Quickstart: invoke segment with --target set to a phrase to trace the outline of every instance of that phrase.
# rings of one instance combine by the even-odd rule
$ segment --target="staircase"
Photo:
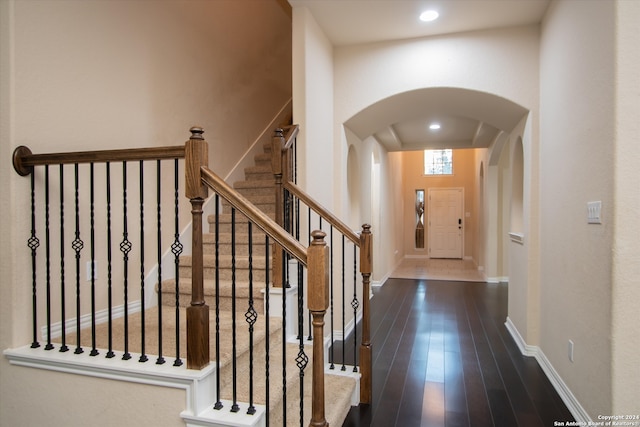
[[[220,330],[221,400],[234,401],[232,338],[232,328],[234,308],[237,331],[235,401],[250,402],[249,371],[250,358],[248,344],[249,325],[245,319],[251,293],[253,300],[253,308],[259,315],[254,327],[253,359],[254,381],[254,404],[265,405],[267,398],[267,380],[269,384],[269,403],[270,425],[298,425],[300,410],[300,387],[301,375],[296,363],[300,350],[298,342],[289,342],[283,347],[283,323],[280,317],[271,317],[269,323],[269,337],[265,332],[266,328],[264,314],[264,292],[267,275],[272,279],[271,270],[266,271],[265,234],[255,226],[252,227],[251,259],[253,287],[249,284],[249,232],[246,218],[240,213],[235,214],[235,234],[232,235],[232,221],[231,206],[223,201],[218,219],[219,283],[219,308]],[[275,218],[275,186],[271,166],[271,144],[266,144],[262,153],[254,157],[255,166],[245,169],[245,180],[233,184],[236,190],[273,219]],[[350,407],[356,384],[352,377],[327,374],[325,382],[326,416],[330,425],[341,426]],[[211,358],[215,359],[215,326],[216,288],[215,280],[216,242],[216,216],[212,215],[208,217],[209,231],[203,235],[204,251],[204,290],[205,300],[210,309]],[[182,256],[180,260],[179,281],[179,306],[188,307],[191,300],[191,256]],[[304,352],[309,359],[303,378],[304,384],[304,426],[309,425],[311,413],[311,345],[304,345]],[[175,280],[166,280],[162,287],[162,303],[170,309],[176,306]],[[269,379],[265,374],[265,352],[269,343]],[[283,396],[283,378],[286,378],[286,403]],[[232,296],[234,289],[232,278],[235,274],[235,307]],[[286,404],[286,423],[282,408]],[[235,242],[235,256],[232,256],[233,242]],[[283,375],[283,353],[286,367]],[[235,258],[235,273],[231,267]],[[219,411],[230,411],[228,406]]]
[[[322,233],[314,234],[314,243],[305,248],[267,217],[276,217],[276,182],[271,173],[270,143],[254,159],[255,165],[245,169],[245,181],[235,183],[235,192],[207,166],[207,145],[201,128],[193,127],[190,139],[182,146],[88,152],[32,154],[28,147],[18,147],[14,153],[14,167],[19,175],[31,177],[31,218],[34,225],[37,217],[35,190],[34,166],[60,165],[59,188],[63,188],[63,164],[75,164],[75,183],[67,191],[75,196],[75,215],[65,215],[65,227],[50,223],[48,171],[45,167],[45,232],[32,228],[29,243],[32,261],[33,344],[5,351],[12,364],[175,388],[196,387],[199,393],[187,393],[187,407],[181,416],[188,426],[263,425],[308,425],[314,405],[314,422],[321,425],[324,418],[335,427],[341,425],[351,405],[357,403],[355,377],[333,370],[323,375],[321,364],[312,365],[312,356],[321,357],[324,349],[321,324],[328,302],[329,253]],[[176,208],[178,204],[178,159],[185,159],[185,194],[192,204],[194,257],[181,256],[177,278],[156,284],[158,304],[150,304],[151,285],[133,280],[134,265],[127,264],[132,242],[127,239],[126,224],[136,221],[127,216],[127,184],[123,189],[123,241],[118,241],[110,225],[111,203],[107,184],[107,230],[94,230],[94,194],[93,163],[121,163],[124,184],[127,180],[128,163],[157,163],[157,190],[160,195],[160,160],[167,160],[174,164]],[[205,185],[234,203],[309,268],[308,303],[314,317],[313,342],[286,339],[297,334],[296,315],[288,314],[285,326],[275,295],[284,290],[273,286],[271,247],[266,247],[265,236],[255,225],[251,230],[242,214],[232,215],[230,204],[220,202],[220,213],[209,219],[209,231],[202,232],[202,202],[206,196]],[[107,309],[95,310],[95,290],[103,284],[91,279],[89,290],[82,290],[80,272],[82,247],[90,243],[89,257],[94,261],[94,231],[104,233],[109,249],[106,264],[109,272]],[[64,278],[64,251],[50,258],[48,236],[54,227],[75,252],[75,274],[61,290],[60,317],[51,319],[50,298],[57,285],[49,282],[49,265],[60,261]],[[335,217],[332,222],[360,248],[364,296],[369,294],[371,239],[365,225],[360,239]],[[79,234],[78,163],[92,165],[80,172],[90,176],[90,239],[86,232]],[[370,390],[370,346],[368,342],[368,326],[364,326],[360,360],[365,362],[359,401],[372,401],[362,390]],[[114,284],[112,303],[111,262],[123,265],[124,283]],[[294,188],[298,198],[327,218],[332,215]],[[298,308],[295,286],[284,293],[288,308]],[[38,311],[46,311],[46,333],[39,334]],[[46,243],[45,261],[35,257],[40,238]],[[35,274],[38,262],[48,265],[45,280]],[[233,418],[238,403],[242,409],[243,422]],[[367,318],[367,299],[363,299],[363,319]],[[177,240],[171,248],[174,256],[179,256]],[[91,313],[82,314],[91,297]],[[192,274],[196,302],[192,304]],[[256,405],[256,415],[246,415]],[[62,221],[63,202],[61,196],[60,217]],[[314,402],[311,397],[312,369]],[[111,183],[107,165],[106,182]],[[145,274],[144,262],[140,262],[141,272]],[[179,216],[175,208],[176,230]],[[144,181],[140,172],[140,189]],[[72,265],[66,269],[71,277]],[[73,212],[74,205],[64,208]],[[202,297],[208,306],[201,305]]]

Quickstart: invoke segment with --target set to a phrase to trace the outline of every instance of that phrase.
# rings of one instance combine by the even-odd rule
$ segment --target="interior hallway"
[[[389,279],[375,294],[371,302],[371,330],[373,349],[373,402],[351,410],[342,427],[369,426],[383,427],[442,426],[551,426],[556,421],[574,420],[572,416],[535,360],[521,355],[504,325],[507,313],[507,283],[493,284],[472,282],[401,279]],[[346,355],[352,354],[352,349],[346,349]]]

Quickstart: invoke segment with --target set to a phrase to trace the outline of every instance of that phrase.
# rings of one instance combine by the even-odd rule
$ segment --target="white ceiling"
[[[550,0],[288,0],[292,7],[307,7],[332,43],[336,46],[423,37],[450,33],[534,24],[541,22]],[[390,151],[417,150],[428,148],[469,148],[488,147],[502,131],[511,131],[527,111],[505,99],[488,94],[452,88],[440,88],[416,91],[391,97],[367,108],[351,119],[345,124],[361,138],[373,136]],[[429,23],[418,21],[419,14],[428,9],[437,10],[440,14],[439,20]],[[428,130],[428,123],[438,120],[442,128],[436,132]]]

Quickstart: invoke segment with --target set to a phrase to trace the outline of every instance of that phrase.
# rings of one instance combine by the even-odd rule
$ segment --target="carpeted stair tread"
[[[162,314],[162,353],[167,361],[172,363],[175,357],[176,341],[176,326],[175,309],[163,305]],[[145,327],[145,352],[149,358],[150,363],[155,363],[158,353],[158,307],[152,307],[144,311]],[[225,366],[231,362],[231,331],[233,321],[230,312],[220,312],[219,320],[221,347],[220,362],[221,366]],[[128,314],[128,328],[129,334],[128,349],[129,353],[141,353],[142,347],[141,331],[142,312]],[[113,350],[118,358],[122,357],[124,350],[124,317],[112,320],[112,334]],[[237,354],[243,353],[248,350],[248,325],[243,317],[236,315],[237,335]],[[109,346],[108,323],[96,324],[96,348],[101,349],[99,357],[104,357]],[[186,364],[186,308],[181,307],[178,312],[180,325],[180,356]],[[215,340],[216,322],[215,311],[210,309],[209,315],[210,341],[210,359],[215,361]],[[254,343],[264,342],[265,332],[265,317],[259,313],[254,328]],[[92,344],[91,328],[81,329],[81,344],[85,352],[90,352]],[[279,334],[282,322],[280,318],[270,318],[269,330],[270,334]],[[69,332],[66,336],[67,345],[74,350],[76,341],[75,330]]]
[[[236,297],[241,298],[248,298],[250,289],[249,283],[245,282],[236,282],[235,289]],[[231,297],[233,290],[233,283],[228,280],[219,280],[219,295],[224,296]],[[179,292],[182,294],[191,294],[192,285],[191,278],[181,277],[179,280]],[[215,280],[205,279],[203,282],[204,294],[205,296],[210,295],[215,296],[216,290]],[[168,279],[163,281],[162,290],[170,294],[175,293],[175,279]],[[265,284],[258,284],[254,283],[253,288],[253,298],[263,300],[263,291]]]
[[[328,374],[325,377],[325,405],[327,421],[332,425],[341,425],[351,405],[351,397],[356,385],[355,379],[350,376]],[[275,425],[283,425],[282,409],[283,405],[282,394],[283,389],[282,360],[282,347],[280,343],[275,347],[271,347],[270,355],[269,382],[269,394],[270,424]],[[300,411],[300,372],[296,364],[296,358],[299,353],[299,346],[289,342],[286,346],[287,369],[286,373],[287,393],[287,421],[298,419]],[[310,359],[304,371],[304,409],[305,421],[302,425],[309,425],[311,410],[312,380],[311,376],[312,364],[312,345],[304,345],[304,353]],[[259,366],[254,372],[254,393],[253,398],[254,404],[264,405],[266,401],[266,381],[264,360],[261,360]],[[248,370],[240,373],[236,384],[237,402],[249,402],[249,379]],[[233,384],[229,383],[221,390],[222,399],[232,400]]]

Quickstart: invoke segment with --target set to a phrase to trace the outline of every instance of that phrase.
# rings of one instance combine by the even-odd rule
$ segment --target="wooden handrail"
[[[363,300],[362,309],[362,335],[360,347],[360,371],[361,375],[360,390],[360,403],[371,404],[372,400],[372,350],[370,332],[370,307],[369,300],[372,270],[372,240],[371,225],[363,224],[361,233],[357,234],[338,218],[316,201],[292,181],[291,153],[294,141],[298,131],[298,126],[294,125],[283,129],[277,129],[272,140],[272,170],[275,178],[276,194],[276,219],[280,224],[284,224],[283,211],[283,190],[285,189],[315,212],[324,220],[354,243],[360,250],[360,271],[362,275],[362,296]],[[317,417],[317,425],[324,425],[325,421]],[[309,292],[316,292],[309,282]],[[274,251],[274,257],[279,256],[279,251]],[[315,326],[315,313],[314,315],[314,328]]]
[[[299,126],[295,124],[293,125],[283,127],[283,130],[287,132],[284,135],[284,143],[282,147],[282,151],[285,151],[291,148],[295,140],[299,130]]]
[[[303,264],[307,266],[307,249],[298,242],[272,219],[262,211],[258,209],[249,201],[243,196],[231,188],[226,182],[207,167],[201,167],[201,176],[202,182],[206,184],[267,234],[286,250]]]
[[[343,222],[320,204],[320,203],[316,201],[297,185],[289,181],[283,183],[284,188],[297,197],[318,214],[331,225],[333,226],[350,240],[357,246],[360,247],[360,237]]]
[[[13,162],[14,168],[19,175],[25,176],[30,174],[34,166],[58,164],[93,163],[101,163],[121,161],[156,160],[183,158],[185,157],[185,145],[179,146],[155,147],[147,148],[125,149],[89,151],[58,153],[33,154],[29,148],[24,146],[20,146],[15,149],[13,155]]]

